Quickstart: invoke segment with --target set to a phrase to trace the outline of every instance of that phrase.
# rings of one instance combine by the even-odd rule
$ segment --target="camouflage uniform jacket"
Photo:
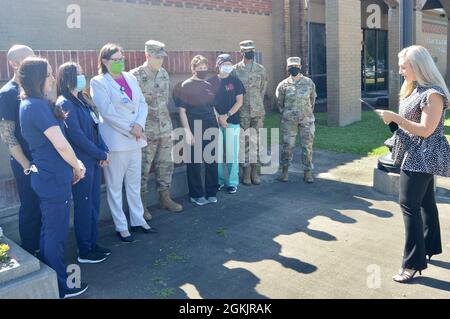
[[[173,128],[169,110],[168,107],[170,86],[169,73],[163,68],[156,72],[150,70],[146,63],[143,65],[131,71],[131,72],[137,79],[144,96],[149,107],[149,110],[146,125],[146,134],[148,138],[157,138],[166,135],[171,134]]]
[[[240,110],[240,114],[241,118],[245,118],[264,117],[265,115],[264,101],[267,85],[267,75],[264,66],[255,62],[247,65],[242,61],[234,66],[236,75],[244,85],[246,92],[244,96],[243,106]]]
[[[282,114],[282,118],[286,120],[292,120],[300,122],[314,122],[315,118],[313,113],[316,97],[316,90],[314,82],[309,78],[303,75],[297,82],[291,77],[284,80],[279,84],[276,90],[277,106]]]

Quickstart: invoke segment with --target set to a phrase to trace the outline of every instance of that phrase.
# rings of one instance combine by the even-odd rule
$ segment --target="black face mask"
[[[245,58],[249,60],[253,60],[255,56],[255,52],[253,51],[249,51],[247,52],[246,52],[243,54]]]
[[[197,78],[204,80],[208,75],[208,71],[196,71],[196,74]]]
[[[301,69],[297,67],[292,67],[288,69],[289,74],[290,74],[295,77],[299,74],[300,74]]]

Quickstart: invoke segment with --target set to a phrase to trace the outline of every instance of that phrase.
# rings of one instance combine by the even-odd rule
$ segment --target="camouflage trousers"
[[[168,135],[155,138],[148,138],[148,145],[142,150],[142,181],[141,192],[144,193],[148,192],[148,186],[150,171],[153,163],[154,164],[156,177],[157,189],[159,191],[167,190],[170,188],[174,167],[172,159],[172,149],[173,143],[170,135]]]
[[[281,159],[281,166],[288,166],[291,164],[293,157],[293,150],[294,150],[298,132],[300,132],[301,143],[302,153],[302,161],[304,170],[313,170],[313,145],[315,134],[315,122],[305,123],[300,123],[297,121],[287,121],[281,123],[281,129],[283,136],[283,141]]]
[[[259,129],[264,128],[264,116],[257,117],[245,118],[241,117],[240,122],[241,128],[243,131],[240,137],[240,150],[242,150],[240,157],[240,162],[243,167],[248,167],[252,164],[260,164],[260,157],[259,155],[262,150],[260,150],[259,135]],[[252,134],[245,134],[250,132],[249,128],[254,129]]]

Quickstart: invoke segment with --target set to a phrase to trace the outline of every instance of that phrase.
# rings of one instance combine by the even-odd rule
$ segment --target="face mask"
[[[220,72],[226,74],[230,74],[234,70],[233,66],[227,65],[222,65],[220,68]]]
[[[207,75],[208,75],[208,71],[196,71],[196,75],[198,78],[203,80],[206,79]]]
[[[255,52],[253,51],[248,51],[250,52],[245,52],[244,55],[245,58],[249,60],[253,60],[255,56]]]
[[[292,68],[288,68],[290,69],[288,70],[291,75],[295,77],[300,73],[301,69],[297,67],[290,67]]]
[[[83,75],[77,75],[77,85],[76,87],[77,91],[83,91],[86,87],[86,77]]]
[[[162,67],[163,61],[163,59],[155,58],[150,58],[149,57],[148,62],[152,69],[157,70],[158,70]]]
[[[117,75],[121,74],[124,71],[125,65],[124,61],[113,61],[111,65],[111,66],[110,70],[112,74]]]

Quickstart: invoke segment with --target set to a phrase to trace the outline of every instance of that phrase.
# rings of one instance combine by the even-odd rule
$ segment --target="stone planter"
[[[0,241],[10,247],[9,256],[9,261],[0,264],[0,299],[50,299],[59,298],[56,274],[53,270],[25,251],[19,246],[4,236]]]

